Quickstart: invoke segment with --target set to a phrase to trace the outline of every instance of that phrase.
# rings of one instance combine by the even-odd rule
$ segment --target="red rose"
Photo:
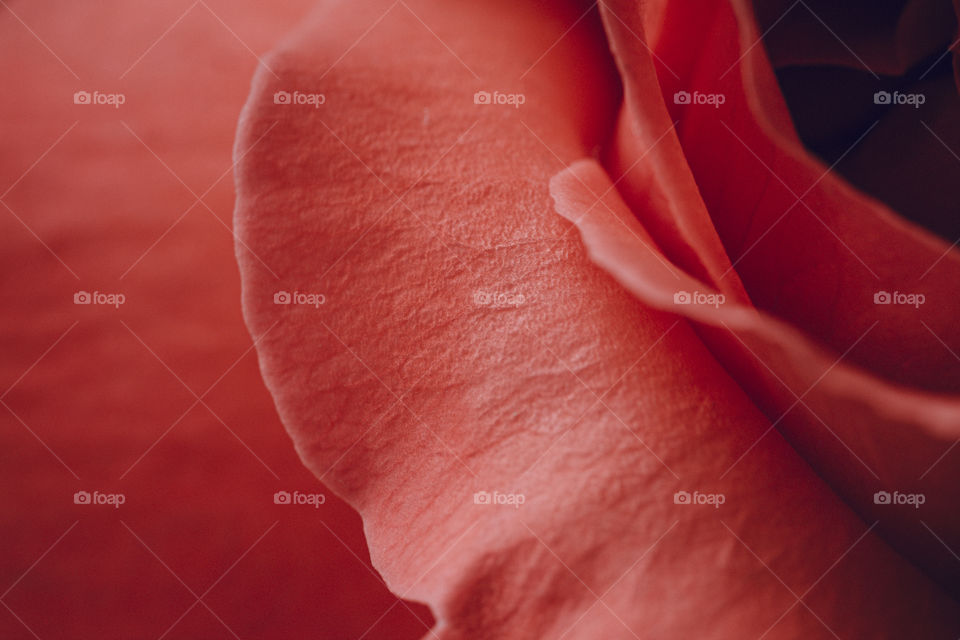
[[[960,522],[957,517],[960,366],[956,184],[960,184],[960,131],[951,63],[957,22],[949,0],[639,2],[375,0],[326,1],[265,59],[258,59],[308,8],[203,1],[176,7],[107,5],[55,11],[8,1],[0,6],[7,55],[0,193],[5,225],[3,433],[1,637],[22,638],[178,637],[349,638],[956,638],[960,633]],[[235,118],[258,60],[260,64],[230,160]],[[241,325],[233,249],[240,264],[247,333]],[[310,472],[303,468],[280,429],[273,403]],[[236,229],[226,177],[237,169]],[[361,512],[370,545],[371,567],[356,514],[333,491]]]

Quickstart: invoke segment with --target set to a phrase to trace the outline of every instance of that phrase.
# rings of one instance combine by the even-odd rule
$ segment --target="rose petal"
[[[659,76],[666,96],[682,89],[726,96],[721,109],[668,104],[674,117],[680,120],[679,136],[708,211],[753,303],[788,320],[842,353],[879,318],[883,320],[848,357],[891,380],[932,391],[950,392],[960,390],[960,360],[950,352],[960,350],[960,326],[951,320],[960,313],[960,299],[952,293],[960,275],[960,253],[849,186],[804,150],[795,134],[774,77],[760,47],[752,47],[758,35],[746,4],[717,4],[710,56],[691,51],[666,25],[683,24],[698,30],[702,25],[685,6],[673,3],[652,37],[659,59],[681,78],[662,71]],[[924,293],[928,302],[919,309],[895,304],[878,313],[873,295],[878,291]]]
[[[394,590],[432,605],[442,638],[621,637],[631,632],[651,637],[793,637],[834,633],[849,637],[948,636],[960,628],[958,608],[851,513],[775,431],[759,441],[752,454],[721,480],[717,478],[770,427],[685,323],[639,305],[588,260],[576,238],[553,212],[546,182],[558,167],[595,150],[620,94],[593,13],[567,32],[586,7],[562,4],[405,2],[330,3],[269,59],[280,80],[259,73],[242,123],[239,147],[268,134],[239,165],[238,245],[247,320],[259,343],[262,372],[303,458],[362,512],[375,563]],[[275,91],[323,92],[327,99],[320,110],[274,104]],[[523,91],[523,107],[473,104],[476,90]],[[678,489],[725,494],[721,508],[674,504]],[[325,305],[274,304],[277,290],[325,294]],[[520,507],[474,503],[482,490],[525,498]],[[595,199],[608,184],[589,179],[585,189]],[[270,264],[280,279],[267,273],[255,255]]]
[[[682,90],[727,97],[722,106],[667,104],[679,120],[679,138],[726,249],[738,257],[736,270],[757,306],[800,325],[795,329],[765,313],[752,313],[734,296],[723,310],[673,305],[672,292],[697,290],[694,283],[652,277],[647,248],[612,223],[587,232],[589,205],[580,209],[561,202],[561,213],[579,225],[593,257],[649,305],[681,313],[711,327],[702,334],[717,356],[806,459],[869,521],[879,519],[886,536],[953,590],[957,589],[960,567],[949,547],[960,547],[960,525],[952,505],[959,499],[960,473],[943,458],[954,449],[948,440],[960,436],[960,398],[896,384],[906,378],[940,389],[956,386],[958,364],[947,345],[956,335],[957,298],[950,293],[960,273],[960,259],[941,242],[897,219],[894,214],[829,174],[799,146],[761,50],[750,47],[757,32],[743,3],[736,3],[706,15],[673,3],[647,5],[646,14],[631,9],[629,3],[604,3],[614,52],[625,75],[628,111],[652,114],[632,127],[664,128],[666,118],[639,98],[657,91],[650,52],[640,36],[650,22],[650,45],[660,68],[659,79],[667,96]],[[671,238],[662,239],[662,207],[636,196],[649,190],[650,159],[627,147],[629,121],[621,120],[616,152],[608,164],[625,187],[623,197],[667,258],[685,268],[684,258],[669,251]],[[918,289],[933,302],[919,309],[874,305],[875,290],[912,290],[902,285],[936,262]],[[873,500],[875,491],[925,492],[931,499],[921,514],[903,510],[895,516]],[[703,50],[684,46],[673,25],[685,25],[692,41],[708,43]],[[878,284],[857,260],[862,254],[884,277]],[[812,207],[795,206],[790,194],[807,192]],[[578,185],[575,174],[564,179],[565,190]],[[632,243],[632,249],[611,252],[615,243]],[[820,347],[797,328],[825,341]],[[712,41],[699,31],[711,25]],[[687,206],[703,207],[687,195]],[[873,373],[852,364],[873,365]],[[742,72],[735,67],[743,50]],[[888,259],[895,246],[897,261]]]

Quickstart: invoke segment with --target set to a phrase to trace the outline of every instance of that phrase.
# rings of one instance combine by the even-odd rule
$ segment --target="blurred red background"
[[[0,94],[0,241],[2,248],[0,398],[0,638],[28,638],[418,638],[433,624],[427,608],[395,599],[370,565],[358,517],[302,467],[259,377],[252,341],[242,322],[231,223],[233,199],[231,154],[236,121],[258,58],[306,12],[309,2],[198,1],[154,3],[136,1],[20,2],[0,1],[0,80],[7,89]],[[323,506],[273,504],[278,490],[326,494]],[[73,304],[77,291],[124,294],[121,307]],[[123,506],[73,504],[75,491],[124,494]],[[76,91],[123,94],[123,105],[74,104]]]

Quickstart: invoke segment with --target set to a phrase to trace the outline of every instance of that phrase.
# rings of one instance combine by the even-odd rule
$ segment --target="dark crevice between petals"
[[[960,215],[957,204],[960,193],[960,108],[951,49],[956,34],[956,20],[949,0],[930,0],[926,2],[894,3],[845,8],[851,14],[833,24],[835,35],[822,40],[809,33],[800,45],[795,24],[775,24],[763,39],[777,68],[777,77],[800,136],[806,148],[831,165],[853,185],[891,207],[901,215],[952,243],[960,237]],[[845,64],[826,53],[838,45],[842,37],[865,65]],[[767,2],[756,2],[758,17],[768,23],[776,20]],[[804,52],[804,56],[785,57],[781,51],[790,43]],[[860,21],[851,19],[859,11]]]

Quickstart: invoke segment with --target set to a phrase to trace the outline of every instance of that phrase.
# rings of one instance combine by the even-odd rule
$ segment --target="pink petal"
[[[562,167],[595,151],[613,120],[619,92],[594,14],[561,38],[586,8],[561,4],[408,2],[368,1],[327,5],[269,60],[281,79],[260,72],[240,128],[239,149],[265,134],[264,141],[240,162],[237,219],[245,314],[259,345],[262,372],[304,461],[362,512],[375,564],[395,592],[430,604],[442,638],[619,637],[794,637],[835,633],[843,637],[947,637],[960,627],[957,605],[874,534],[782,439],[754,406],[684,322],[638,303],[590,262],[579,241],[553,210],[547,180]],[[718,245],[699,229],[690,221],[677,245],[708,274],[722,266]],[[522,107],[473,104],[477,90],[524,94]],[[721,508],[674,504],[677,490],[725,495]],[[324,93],[322,108],[275,103],[275,93]],[[274,303],[277,292],[324,295],[324,305]],[[498,492],[522,506],[476,504],[476,492]],[[607,185],[598,169],[583,191],[596,198]],[[272,265],[279,279],[264,270],[257,257]],[[755,442],[752,454],[724,473]]]
[[[954,289],[960,275],[960,256],[943,242],[899,219],[895,213],[856,191],[809,156],[798,143],[762,48],[753,46],[758,33],[745,3],[718,4],[713,14],[697,13],[689,4],[650,4],[643,15],[624,2],[605,3],[613,48],[626,79],[627,110],[620,121],[616,149],[608,163],[630,208],[670,260],[701,279],[700,290],[718,289],[729,296],[729,305],[720,310],[673,305],[672,292],[695,287],[651,275],[651,268],[664,269],[668,261],[651,263],[646,246],[607,221],[593,222],[575,202],[590,194],[568,195],[579,188],[579,170],[565,176],[555,186],[567,195],[559,202],[561,214],[577,222],[594,257],[647,304],[680,313],[713,328],[700,332],[717,357],[805,458],[869,521],[877,520],[890,541],[955,591],[960,569],[950,548],[960,548],[960,522],[953,507],[960,498],[960,472],[945,459],[953,450],[950,440],[960,435],[960,399],[951,393],[960,379],[957,315],[960,308]],[[709,214],[736,267],[719,278],[703,278],[673,246],[676,237],[663,233],[663,206],[648,194],[668,190],[673,183],[651,180],[653,154],[642,155],[631,141],[631,131],[668,126],[668,117],[676,117],[682,149],[669,159],[678,175],[686,158],[704,200],[669,192],[661,196],[687,217]],[[923,510],[897,513],[874,503],[874,493],[882,490],[929,495]],[[923,293],[930,302],[920,308],[874,304],[874,295],[880,290]],[[669,97],[679,90],[726,97],[721,107],[675,104]],[[762,313],[754,313],[736,292],[741,283]],[[671,114],[667,117],[661,102],[644,98],[658,91],[658,79]],[[649,46],[637,38],[648,27],[651,33]],[[691,49],[689,42],[705,42],[705,49]],[[802,206],[793,195],[807,194]]]

